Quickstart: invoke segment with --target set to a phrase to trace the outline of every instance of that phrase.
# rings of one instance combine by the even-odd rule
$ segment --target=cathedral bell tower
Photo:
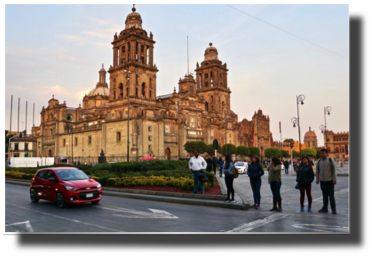
[[[154,45],[153,34],[148,34],[142,27],[142,21],[141,16],[133,5],[132,12],[127,17],[125,23],[125,28],[118,34],[116,33],[112,42],[113,48],[113,64],[108,71],[110,74],[110,103],[121,100],[126,100],[128,93],[130,87],[129,94],[130,99],[136,98],[155,102],[156,98],[156,73],[158,70],[154,63],[153,56]]]
[[[205,51],[204,57],[204,61],[202,62],[200,67],[197,62],[196,68],[197,90],[197,94],[203,96],[205,100],[205,104],[206,111],[210,112],[214,112],[222,116],[226,111],[226,115],[230,115],[230,94],[231,92],[227,85],[227,73],[228,71],[226,63],[222,64],[222,62],[218,58],[218,52],[216,48],[212,46],[211,42],[208,47]]]

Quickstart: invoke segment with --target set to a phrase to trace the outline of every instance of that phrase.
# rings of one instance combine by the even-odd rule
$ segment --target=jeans
[[[308,202],[308,208],[311,208],[312,203],[311,188],[312,185],[311,184],[303,185],[299,184],[300,198],[300,203],[301,207],[304,207],[305,191],[307,196]]]
[[[230,193],[232,197],[232,200],[234,200],[234,191],[233,187],[234,175],[229,175],[231,176],[225,176],[225,181],[227,188],[227,199],[230,200]]]
[[[213,167],[215,177],[216,176],[217,166],[217,164],[214,164]]]
[[[201,192],[204,192],[204,184],[199,178],[200,171],[195,171],[193,172],[194,184],[194,192],[197,193],[198,191],[198,186],[200,182],[200,188]]]
[[[334,194],[334,186],[333,181],[320,181],[320,186],[322,191],[323,199],[323,209],[328,209],[328,198],[329,198],[332,211],[335,211],[336,209],[335,199]]]
[[[275,181],[270,183],[270,187],[272,192],[273,197],[279,199],[281,198],[280,194],[280,190],[282,183],[281,181]]]
[[[285,174],[288,174],[288,169],[290,168],[286,167],[285,168]]]
[[[223,172],[224,166],[220,166],[220,177],[221,177]]]
[[[250,184],[253,192],[254,200],[254,204],[256,204],[260,205],[261,196],[260,194],[260,190],[262,182],[261,177],[256,177],[260,179],[254,179],[250,177]]]

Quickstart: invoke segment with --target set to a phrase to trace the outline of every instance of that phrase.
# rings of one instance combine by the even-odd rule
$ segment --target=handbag
[[[295,188],[295,189],[299,189],[299,183],[296,183]]]
[[[200,180],[200,181],[205,182],[209,182],[209,179],[207,175],[203,172],[201,172],[198,176]]]

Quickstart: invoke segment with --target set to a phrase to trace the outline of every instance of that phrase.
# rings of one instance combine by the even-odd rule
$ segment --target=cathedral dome
[[[94,96],[98,95],[109,96],[110,93],[108,88],[104,87],[97,87],[95,88],[89,92],[88,96]]]
[[[125,29],[129,29],[133,27],[137,28],[142,29],[142,19],[140,14],[136,12],[135,13],[136,9],[133,4],[133,6],[132,10],[133,12],[128,15],[125,22]]]
[[[209,44],[210,48],[209,46],[205,51],[204,57],[204,61],[214,60],[218,60],[218,52],[216,48],[212,46],[212,43]]]
[[[309,132],[308,130],[305,134],[305,137],[316,137],[316,135],[312,130],[311,132],[311,127],[309,127]]]

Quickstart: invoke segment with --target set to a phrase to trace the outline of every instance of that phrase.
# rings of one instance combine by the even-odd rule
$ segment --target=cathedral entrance
[[[165,151],[165,154],[167,158],[167,160],[171,160],[171,151],[169,147],[167,147]]]
[[[52,151],[53,150],[49,149],[49,155],[48,153],[49,157],[52,157]]]

